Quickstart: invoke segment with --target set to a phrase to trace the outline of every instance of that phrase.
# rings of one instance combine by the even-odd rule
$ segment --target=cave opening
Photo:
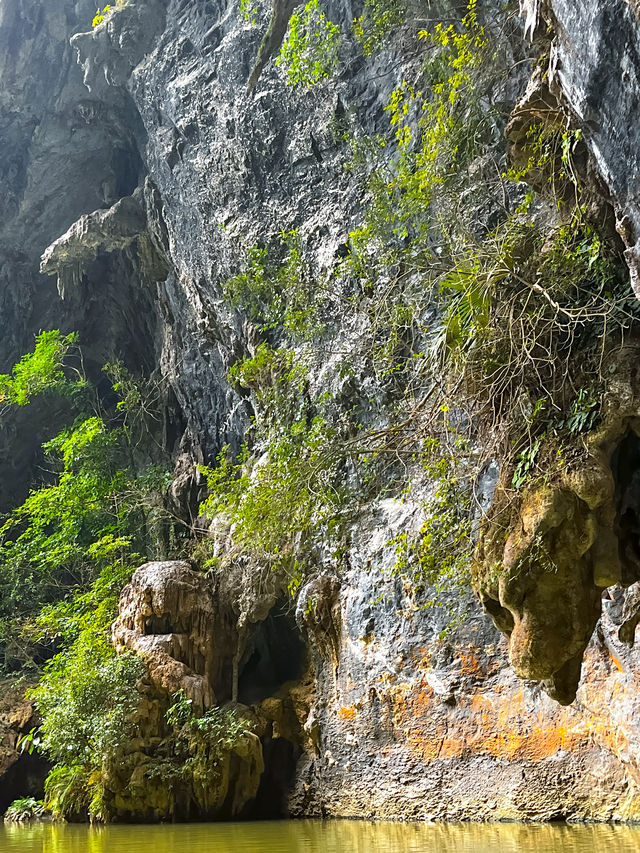
[[[144,635],[167,635],[176,633],[176,628],[172,626],[168,616],[164,615],[161,616],[154,613],[144,621]]]
[[[277,692],[286,682],[299,679],[304,672],[306,648],[301,638],[288,602],[282,599],[273,607],[266,619],[259,624],[248,642],[238,668],[238,701],[247,705],[258,703]]]
[[[274,738],[270,733],[262,741],[265,770],[262,775],[258,791],[251,810],[251,818],[255,820],[275,820],[284,818],[288,816],[288,795],[294,780],[297,761],[301,754],[302,750],[300,746],[285,738]]]
[[[618,541],[618,549],[622,571],[621,582],[623,586],[628,586],[640,579],[640,438],[631,428],[619,443],[612,456],[611,465],[615,486],[615,498],[616,514],[614,528]]]
[[[281,599],[272,609],[266,619],[257,626],[246,646],[238,668],[238,699],[242,704],[255,705],[276,694],[289,682],[301,680],[306,668],[306,647],[301,638],[290,604],[286,599]],[[251,819],[276,819],[286,817],[288,796],[294,780],[296,765],[302,751],[295,727],[285,734],[274,732],[274,724],[270,723],[265,734],[261,737],[265,767],[256,797],[250,808]],[[280,694],[289,706],[288,715],[296,719],[285,690]]]
[[[7,769],[2,778],[2,786],[0,786],[0,815],[4,813],[7,808],[14,800],[24,797],[31,797],[41,800],[44,796],[44,786],[45,780],[51,768],[50,762],[43,756],[36,752],[31,753],[24,751],[12,765]]]

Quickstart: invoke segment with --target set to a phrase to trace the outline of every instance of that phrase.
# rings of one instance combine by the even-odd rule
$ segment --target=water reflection
[[[502,824],[405,824],[338,821],[296,821],[289,822],[90,827],[59,824],[9,825],[0,828],[0,853],[142,853],[229,853],[366,853],[479,853],[591,853],[599,848],[613,853],[640,850],[640,828],[632,827],[591,825],[587,826]]]

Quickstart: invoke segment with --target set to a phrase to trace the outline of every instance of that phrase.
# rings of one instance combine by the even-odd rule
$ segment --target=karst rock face
[[[255,773],[263,759],[288,797],[289,814],[401,818],[640,819],[640,653],[632,642],[638,618],[638,575],[619,519],[638,497],[631,472],[622,486],[620,455],[635,466],[640,404],[631,365],[620,387],[611,389],[611,415],[592,445],[592,471],[572,472],[567,481],[531,496],[501,541],[484,533],[484,568],[507,563],[513,570],[506,581],[479,573],[478,591],[499,632],[474,597],[460,604],[468,614],[464,625],[442,641],[443,616],[416,606],[414,593],[394,571],[393,538],[420,525],[418,506],[386,498],[371,505],[350,534],[349,554],[339,578],[319,570],[300,590],[295,610],[267,571],[243,563],[215,582],[187,562],[145,563],[122,593],[113,642],[146,658],[152,689],[166,698],[180,690],[202,708],[233,700],[254,708],[260,735],[241,800],[259,798]],[[362,222],[363,186],[357,174],[344,170],[344,153],[333,129],[336,116],[356,115],[361,134],[374,135],[389,126],[384,109],[392,91],[420,63],[420,56],[396,42],[365,63],[353,44],[344,44],[339,75],[311,89],[288,87],[284,73],[268,60],[254,86],[247,88],[271,9],[258,3],[256,27],[224,0],[129,0],[92,31],[93,1],[2,0],[0,4],[0,285],[0,367],[3,372],[26,350],[40,328],[78,329],[90,370],[119,357],[133,370],[157,371],[169,387],[167,447],[176,460],[175,501],[185,516],[197,506],[197,463],[213,460],[223,445],[240,448],[253,415],[249,400],[228,382],[228,366],[258,345],[254,326],[223,299],[221,283],[238,270],[238,240],[247,248],[296,228],[320,273],[332,269],[350,230]],[[519,49],[542,39],[548,64],[542,71],[547,88],[582,130],[602,192],[613,206],[636,291],[640,237],[640,17],[634,1],[523,0]],[[20,415],[4,424],[0,447],[0,506],[11,507],[25,494],[40,444],[38,427],[57,413],[34,408],[26,431]],[[540,536],[553,551],[559,572],[523,571]],[[361,7],[329,0],[327,15],[347,29]],[[513,62],[522,72],[505,95],[514,107],[527,85],[525,65]],[[317,393],[345,391],[322,385],[327,353],[318,352]],[[5,737],[13,760],[18,724],[7,716]],[[358,328],[344,325],[345,347]]]
[[[211,586],[204,576],[195,572],[185,563],[150,562],[139,568],[121,594],[119,616],[113,627],[113,641],[115,646],[132,650],[144,656],[152,683],[170,696],[181,691],[201,710],[211,708],[215,703],[213,684],[215,618]],[[219,643],[220,648],[231,648],[232,643],[224,636]]]

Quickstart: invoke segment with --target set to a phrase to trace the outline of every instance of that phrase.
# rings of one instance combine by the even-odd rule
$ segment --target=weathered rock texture
[[[143,658],[147,673],[134,717],[138,735],[111,758],[105,779],[111,815],[124,819],[182,817],[271,817],[286,814],[286,799],[302,744],[307,740],[303,727],[310,713],[310,687],[301,676],[305,663],[296,660],[297,644],[286,641],[287,632],[281,625],[277,635],[270,624],[269,605],[257,624],[244,619],[242,631],[238,631],[238,613],[231,610],[232,598],[220,595],[219,585],[183,561],[150,562],[140,567],[121,593],[118,618],[113,626],[113,641],[117,651],[133,650]],[[164,711],[183,693],[199,715],[227,701],[227,708],[250,721],[252,729],[234,740],[233,745],[215,757],[218,769],[210,778],[190,787],[178,782],[173,789],[156,769],[167,751],[174,749]],[[191,732],[190,755],[208,746]],[[287,616],[275,607],[273,616],[284,622]]]
[[[609,355],[611,380],[602,400],[602,424],[586,438],[586,454],[569,463],[542,486],[527,491],[521,499],[515,499],[509,489],[498,490],[478,548],[477,584],[483,605],[499,629],[509,637],[509,654],[514,670],[522,677],[544,682],[552,696],[565,704],[573,701],[580,677],[582,657],[600,615],[602,590],[618,583],[628,587],[640,579],[640,554],[637,468],[640,401],[637,384],[638,347],[629,343]],[[630,597],[626,623],[621,636],[633,645],[635,615]]]
[[[607,601],[601,626],[587,649],[577,701],[563,709],[534,685],[518,681],[507,663],[505,646],[476,614],[471,628],[446,645],[438,642],[429,619],[413,611],[401,591],[391,589],[386,607],[373,611],[377,628],[368,633],[360,615],[368,602],[361,578],[356,576],[343,590],[338,605],[343,622],[339,668],[324,659],[318,663],[317,748],[300,762],[290,807],[295,814],[338,815],[425,819],[610,820],[637,819],[640,803],[637,782],[637,729],[635,722],[637,653],[616,640],[614,614],[624,596],[620,589],[612,593],[613,602]]]
[[[211,587],[203,575],[197,574],[185,563],[148,563],[137,569],[130,583],[122,592],[118,618],[113,627],[113,641],[116,648],[129,648],[144,657],[153,685],[170,696],[181,690],[203,711],[215,705],[214,680],[214,666],[224,671],[224,661],[214,661],[214,639],[232,658],[235,637],[214,614],[214,604]]]
[[[506,645],[471,602],[466,626],[443,643],[438,634],[448,618],[441,611],[417,609],[414,591],[393,573],[393,554],[380,544],[412,521],[408,507],[390,502],[379,508],[374,527],[359,532],[353,543],[352,568],[338,589],[312,581],[302,593],[301,602],[313,601],[314,616],[302,616],[313,609],[303,603],[300,621],[309,638],[316,679],[316,699],[307,725],[315,739],[300,761],[290,805],[294,814],[451,819],[635,819],[639,812],[635,718],[637,650],[618,640],[618,628],[628,617],[624,604],[631,597],[620,587],[611,588],[605,599],[601,621],[586,650],[577,700],[564,709],[533,683],[518,681],[508,663]]]
[[[308,92],[286,88],[283,74],[268,62],[251,92],[246,87],[262,35],[233,6],[214,0],[131,0],[92,32],[84,32],[94,10],[90,3],[4,0],[0,8],[0,132],[4,186],[0,232],[0,303],[5,331],[0,360],[7,365],[28,348],[29,336],[40,327],[78,328],[89,360],[97,364],[117,354],[137,370],[157,368],[171,386],[177,402],[166,443],[180,455],[180,490],[174,497],[186,519],[197,510],[198,477],[193,463],[212,459],[225,442],[237,449],[250,422],[251,403],[228,383],[227,367],[259,342],[256,330],[223,300],[221,282],[238,270],[240,250],[295,226],[321,273],[331,269],[362,214],[362,181],[343,170],[344,152],[331,130],[332,119],[354,115],[359,133],[374,134],[389,124],[383,110],[395,85],[421,60],[398,45],[365,63],[346,47],[339,77]],[[567,666],[574,681],[587,643],[576,702],[563,709],[535,685],[519,681],[508,664],[506,645],[472,601],[467,625],[446,642],[438,638],[447,618],[418,607],[412,592],[392,570],[394,549],[385,543],[421,521],[411,506],[386,500],[374,505],[351,537],[351,551],[340,580],[320,570],[300,594],[296,626],[261,573],[241,591],[224,593],[185,563],[142,566],[123,595],[115,642],[146,653],[153,684],[165,694],[180,686],[202,706],[237,698],[256,713],[266,769],[256,792],[257,753],[247,752],[250,781],[236,773],[243,804],[253,797],[271,815],[280,809],[279,797],[291,783],[291,813],[389,817],[639,819],[638,651],[628,647],[637,620],[636,589],[611,588],[596,630],[600,590],[613,580],[632,581],[616,563],[612,529],[635,572],[635,532],[622,533],[626,509],[636,507],[634,476],[611,497],[613,454],[626,434],[636,435],[636,402],[622,413],[617,436],[594,448],[599,497],[591,501],[589,484],[565,483],[534,499],[522,514],[524,535],[500,561],[522,561],[538,535],[552,546],[560,570],[527,586],[506,584],[485,598],[502,608],[513,664],[524,677],[553,680]],[[618,213],[633,273],[638,236],[636,140],[640,26],[634,5],[622,2],[585,4],[555,0],[544,6],[555,31],[551,79],[580,122]],[[162,815],[167,806],[158,786],[145,788],[145,740],[132,746],[130,764],[112,769],[122,814]],[[40,439],[36,434],[13,461],[0,455],[5,504],[16,501]],[[360,393],[376,423],[380,394],[363,372]],[[349,3],[328,2],[329,17],[347,26],[359,11]],[[160,727],[161,703],[147,696],[146,720]],[[537,29],[540,3],[526,2],[528,31]],[[537,614],[550,605],[550,620],[535,624],[530,603]],[[300,638],[306,643],[313,670],[308,672]],[[258,12],[265,29],[269,11],[263,3]],[[347,380],[330,392],[347,394]],[[358,331],[345,326],[344,341]]]
[[[44,758],[19,745],[21,739],[37,726],[38,722],[32,703],[25,698],[25,692],[31,684],[22,681],[17,684],[8,679],[0,683],[0,814],[19,796],[32,796],[41,799],[44,789],[44,781],[51,766]]]

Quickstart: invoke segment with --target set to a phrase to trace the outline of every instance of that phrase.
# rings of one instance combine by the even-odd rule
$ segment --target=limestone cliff
[[[618,347],[608,386],[601,388],[603,419],[586,439],[589,459],[513,502],[501,459],[486,459],[475,485],[476,591],[451,589],[431,607],[435,592],[414,585],[397,570],[401,537],[421,530],[436,476],[423,466],[406,496],[402,477],[414,461],[403,440],[422,418],[432,390],[424,376],[418,377],[415,408],[402,409],[401,379],[381,360],[437,324],[438,308],[429,305],[391,341],[380,341],[380,305],[372,296],[393,286],[383,268],[374,285],[332,278],[370,201],[366,144],[389,130],[388,103],[404,80],[418,79],[424,56],[412,18],[366,62],[351,36],[344,39],[335,76],[309,89],[287,86],[284,72],[261,52],[261,74],[252,73],[272,10],[259,2],[252,22],[235,4],[212,0],[126,0],[91,31],[91,3],[5,0],[0,9],[0,165],[5,185],[0,243],[1,363],[12,364],[40,328],[77,329],[91,371],[113,357],[164,382],[164,448],[176,461],[169,501],[192,536],[208,543],[209,574],[185,562],[146,563],[122,593],[113,643],[141,653],[148,662],[146,739],[131,745],[127,774],[113,771],[114,812],[120,817],[165,817],[168,804],[141,791],[150,745],[165,736],[157,709],[179,689],[203,709],[230,703],[252,718],[262,746],[251,739],[229,761],[223,787],[198,804],[206,817],[273,814],[461,819],[640,819],[637,701],[640,660],[633,645],[640,567],[637,538],[638,398],[635,345]],[[323,330],[314,343],[305,387],[294,404],[311,412],[311,399],[327,401],[335,434],[355,448],[359,434],[391,434],[395,443],[371,445],[375,457],[389,453],[388,484],[372,496],[347,457],[338,473],[359,495],[358,513],[344,518],[338,548],[316,516],[300,588],[236,541],[227,520],[197,517],[205,486],[198,464],[212,465],[224,445],[237,453],[263,409],[253,378],[233,382],[228,369],[279,335],[228,296],[225,284],[245,268],[247,252],[276,247],[279,234],[293,232],[318,281],[329,281],[320,298]],[[505,124],[512,149],[526,141],[525,113],[555,111],[566,128],[580,129],[578,152],[596,209],[608,225],[615,215],[634,289],[638,290],[637,110],[640,22],[631,2],[583,4],[551,0],[521,3],[521,18],[508,14],[500,26],[502,67],[482,104],[495,153],[473,162],[471,174],[494,176],[492,201],[461,195],[459,214],[487,224],[518,205],[501,178],[506,162]],[[1,504],[12,507],[26,489],[38,458],[40,411],[26,435],[19,417],[3,424]],[[347,32],[361,5],[330,1],[326,13]],[[360,161],[345,141],[345,126],[360,146]],[[269,378],[272,390],[283,384],[275,368]],[[303,356],[297,343],[287,373]],[[456,4],[431,4],[441,16]],[[396,275],[414,281],[410,263]],[[252,472],[269,463],[265,451]]]

